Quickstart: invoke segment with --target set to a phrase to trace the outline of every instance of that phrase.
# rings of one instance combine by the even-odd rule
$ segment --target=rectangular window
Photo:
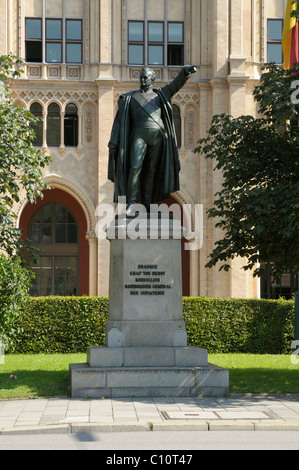
[[[128,63],[134,65],[144,65],[144,21],[129,21],[128,28]]]
[[[46,39],[49,40],[53,40],[62,41],[62,20],[60,19],[46,19]]]
[[[60,116],[60,109],[57,103],[52,103],[48,106],[47,125],[47,142],[48,146],[59,147],[60,145],[60,133],[61,129]]]
[[[82,20],[73,20],[67,19],[66,22],[66,62],[75,64],[82,63],[82,40],[83,36],[82,29]]]
[[[25,18],[25,40],[26,62],[30,62],[63,63],[81,64],[83,61],[83,33],[82,20],[78,19],[65,19],[65,28],[63,28],[63,20],[59,18],[45,18],[45,30],[43,33],[43,24],[41,18]],[[45,52],[45,57],[43,57],[43,45]]]
[[[32,270],[36,276],[32,284],[30,294],[35,297],[40,296],[47,296],[51,295],[64,296],[68,296],[77,295],[78,289],[78,260],[76,256],[39,256],[39,264],[33,267]]]
[[[177,66],[184,64],[184,24],[180,22],[168,22],[168,33],[167,56],[167,61],[168,65]]]
[[[25,54],[26,62],[32,62],[37,63],[42,62],[42,20],[39,18],[26,18],[25,25]]]
[[[180,66],[184,65],[184,22],[172,22],[150,21],[146,23],[143,21],[128,21],[128,64],[136,65],[162,66],[165,64],[172,66]],[[145,56],[145,50],[147,53],[147,60]]]
[[[39,264],[33,267],[32,270],[36,276],[33,283],[30,291],[30,295],[35,297],[36,296],[46,296],[53,295],[52,278],[52,258],[48,256],[41,256],[39,259]]]
[[[164,22],[149,22],[148,25],[148,65],[164,65]]]
[[[46,63],[62,63],[62,19],[46,19]]]
[[[268,19],[267,24],[267,62],[273,62],[278,64],[282,64],[283,62],[282,45],[281,45],[283,26],[283,19]]]
[[[54,258],[54,289],[55,295],[60,296],[71,296],[76,295],[78,291],[77,286],[77,277],[78,279],[77,270],[78,272],[77,263],[77,257],[65,256],[58,256]]]

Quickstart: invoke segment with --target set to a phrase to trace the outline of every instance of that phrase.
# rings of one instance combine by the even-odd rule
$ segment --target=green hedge
[[[209,298],[187,298],[183,298],[183,312],[187,333],[189,345],[205,348],[211,353],[221,352],[225,353],[236,352],[264,354],[286,354],[291,352],[291,345],[294,335],[294,301],[273,300],[221,299]],[[44,298],[33,298],[23,307],[23,315],[17,321],[22,333],[16,338],[13,353],[60,353],[85,352],[87,346],[105,344],[105,326],[108,315],[108,297],[46,297]]]
[[[105,326],[108,315],[108,299],[105,297],[51,297],[44,297],[32,298],[24,307],[19,327],[24,331],[16,340],[14,346],[14,353],[62,353],[85,352],[87,346],[104,344],[105,338]]]
[[[277,300],[251,299],[226,299],[204,298],[184,298],[184,318],[186,325],[189,345],[204,347],[211,353],[230,353],[237,352],[259,354],[286,354],[292,352],[291,345],[294,338],[294,301],[281,299]]]

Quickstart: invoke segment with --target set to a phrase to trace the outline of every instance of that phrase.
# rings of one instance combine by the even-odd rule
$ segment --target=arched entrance
[[[19,226],[23,230],[24,238],[29,238],[35,246],[43,250],[39,258],[39,263],[31,267],[36,276],[31,292],[32,296],[53,295],[89,295],[89,247],[86,239],[87,225],[85,214],[77,201],[69,194],[56,188],[45,192],[43,200],[39,199],[35,205],[27,203],[21,214]]]

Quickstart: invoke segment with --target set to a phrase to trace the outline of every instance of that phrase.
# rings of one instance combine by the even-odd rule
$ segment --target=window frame
[[[79,255],[80,251],[80,240],[79,223],[73,212],[66,206],[59,202],[53,201],[40,207],[32,216],[28,226],[28,233],[29,237],[32,236],[31,231],[31,227],[33,223],[40,225],[41,227],[46,224],[51,226],[50,232],[51,234],[51,242],[32,242],[35,247],[43,249],[45,251],[39,256],[42,258],[48,258],[51,260],[49,268],[51,276],[51,291],[52,295],[57,295],[55,288],[56,272],[55,268],[56,268],[55,260],[58,258],[74,258],[76,261],[75,287],[77,296],[79,292],[80,259]],[[50,208],[50,222],[44,221],[41,217],[39,222],[34,222],[35,217],[39,211],[43,211],[48,205]],[[65,228],[66,242],[57,242],[57,224],[65,224]],[[68,225],[76,225],[76,242],[68,242]],[[66,215],[65,222],[57,222],[57,206],[63,207],[66,211]],[[31,266],[31,269],[35,272],[42,268],[42,266]],[[71,215],[75,222],[68,222],[68,213]],[[33,295],[34,283],[31,289],[31,294]],[[40,228],[37,232],[41,233]]]
[[[83,64],[83,23],[82,19],[65,18],[65,63],[68,64]],[[80,22],[81,38],[80,40],[70,39],[68,39],[68,22]],[[81,47],[81,54],[80,61],[68,61],[68,46],[69,44],[73,44],[80,45]]]
[[[33,142],[33,146],[38,147],[42,147],[43,143],[43,108],[41,103],[37,101],[33,101],[30,106],[29,110],[30,110],[31,114],[40,119],[36,124],[32,125],[32,127],[36,134]],[[34,110],[31,108],[35,105],[39,105],[40,109],[39,111]]]
[[[168,21],[167,24],[167,56],[166,60],[169,67],[182,66],[185,64],[185,23],[182,21]],[[170,64],[169,58],[170,52],[169,53],[170,46],[181,46],[182,50],[182,64]],[[181,42],[177,41],[170,41],[169,36],[169,26],[172,24],[178,24],[182,25],[182,40]]]
[[[26,17],[25,20],[25,52],[26,62],[31,63],[42,63],[43,61],[43,39],[44,41],[43,23],[42,18],[38,17]],[[27,48],[29,44],[29,43],[33,43],[40,44],[41,50],[41,60],[39,61],[31,61],[27,59],[28,54],[27,53]],[[27,34],[28,28],[28,21],[32,21],[32,20],[41,22],[40,23],[41,37],[39,38],[28,38]]]
[[[29,238],[32,238],[31,228],[32,224],[43,226],[44,224],[51,225],[51,242],[37,241],[32,241],[33,244],[38,246],[43,245],[48,248],[55,246],[74,245],[73,249],[62,248],[61,253],[65,254],[69,254],[69,251],[74,254],[77,252],[76,247],[79,243],[79,225],[77,220],[75,216],[71,210],[60,202],[51,202],[44,205],[37,210],[33,215],[30,220],[28,228]],[[39,211],[43,211],[48,205],[50,208],[50,222],[41,221],[35,222],[34,221],[35,216],[37,215]],[[64,224],[65,226],[66,242],[57,242],[57,225]],[[72,242],[68,241],[68,226],[76,224],[76,234],[77,242]],[[60,206],[65,209],[66,213],[66,220],[62,222],[57,221],[57,206]],[[75,222],[69,222],[68,217],[69,212],[71,216]]]
[[[40,17],[25,17],[25,54],[27,63],[63,64],[69,64],[82,65],[84,62],[84,50],[83,46],[84,36],[84,26],[82,18],[56,18],[46,17],[44,20]],[[28,20],[32,20],[39,21],[41,25],[41,38],[27,38]],[[81,39],[68,39],[67,32],[68,22],[80,22]],[[47,27],[49,21],[60,21],[60,28],[61,38],[47,38]],[[27,52],[27,48],[30,42],[33,43],[40,44],[41,51],[40,52],[40,59],[33,62],[27,59],[28,56]],[[80,60],[76,61],[68,61],[68,45],[72,44],[80,45]],[[48,55],[48,44],[60,44],[60,60],[50,61]]]
[[[170,67],[182,67],[185,63],[185,21],[172,21],[138,20],[127,20],[127,66],[133,66]],[[163,42],[159,41],[150,41],[149,33],[149,25],[154,23],[163,25]],[[150,54],[149,53],[150,46],[162,46],[162,55],[163,59],[161,64],[154,64],[150,63],[149,58]],[[175,64],[169,63],[169,46],[181,46],[182,50],[181,64]],[[133,41],[135,40],[130,39],[130,25],[133,23],[143,23],[143,41],[139,40]],[[169,41],[169,25],[176,24],[182,25],[182,41]],[[130,46],[134,45],[141,46],[143,57],[142,63],[132,62],[130,58]]]
[[[185,31],[185,26],[183,21],[167,21],[167,44],[171,44],[175,45],[180,44],[184,44]],[[169,36],[169,26],[173,24],[178,24],[182,25],[182,41],[170,41]]]
[[[267,18],[267,62],[269,62],[269,46],[272,45],[279,45],[280,43],[281,49],[281,62],[275,62],[276,64],[281,65],[282,65],[284,60],[283,56],[282,45],[282,38],[278,39],[273,39],[269,38],[269,22],[271,21],[276,22],[280,22],[281,24],[281,29],[283,32],[284,20],[281,18]]]
[[[127,50],[128,64],[137,66],[138,65],[144,65],[145,61],[145,21],[143,20],[128,20],[128,30],[127,28],[128,34],[128,46]],[[139,40],[133,41],[130,37],[130,24],[132,24],[133,23],[141,23],[143,26],[143,40]],[[141,46],[142,48],[142,54],[143,58],[142,63],[136,63],[130,62],[130,46]]]
[[[54,100],[48,104],[46,112],[44,117],[43,106],[39,101],[33,101],[30,106],[29,110],[34,116],[40,117],[40,121],[36,125],[32,126],[36,133],[36,138],[33,145],[37,147],[42,147],[45,141],[45,145],[50,148],[56,148],[63,146],[66,148],[76,148],[80,145],[79,140],[80,125],[79,112],[79,105],[74,101],[70,101],[67,103],[63,112],[60,103]],[[54,146],[49,137],[49,129],[52,130],[49,121],[51,121],[51,117],[56,117],[59,122],[59,145],[58,142],[58,136]],[[69,127],[72,133],[69,140],[72,144],[66,142],[67,135],[70,136],[66,131],[67,119],[73,123]],[[31,110],[33,105],[37,105],[40,107],[39,112]],[[74,105],[74,112],[68,111],[68,105]],[[57,107],[56,111],[51,111],[51,107],[53,104]],[[64,129],[64,140],[62,143],[62,125]],[[43,124],[44,119],[47,119],[47,124],[45,128]]]
[[[60,147],[61,143],[61,109],[60,105],[56,101],[52,101],[52,102],[48,104],[47,109],[47,124],[46,137],[47,147],[51,147],[56,148]],[[49,121],[49,117],[51,117],[52,115],[53,117],[58,116],[59,118],[59,143],[58,143],[54,145],[53,144],[49,145]],[[49,111],[50,106],[54,104],[58,106],[59,110],[60,111],[56,113],[50,112]]]
[[[79,255],[71,254],[57,253],[41,254],[39,258],[49,258],[50,263],[48,267],[50,274],[49,278],[51,285],[51,289],[50,293],[38,290],[38,286],[40,278],[37,273],[46,267],[39,265],[31,266],[31,270],[36,274],[36,278],[37,282],[33,282],[30,291],[30,295],[34,297],[47,296],[52,295],[67,296],[71,295],[78,296],[79,294]],[[58,278],[56,271],[57,266],[56,263],[57,258],[73,258],[76,263],[75,274],[74,276],[76,293],[71,294],[67,293],[62,294],[57,292],[55,284]],[[66,286],[64,283],[64,289]]]
[[[67,104],[65,108],[64,119],[64,146],[67,148],[77,148],[78,146],[79,130],[79,124],[78,107],[75,103],[71,102],[67,103]],[[74,145],[70,145],[66,143],[66,138],[67,134],[66,129],[67,122],[67,118],[71,118],[69,117],[73,116],[72,122],[72,126],[70,126],[72,129],[72,140]],[[76,107],[76,112],[67,112],[68,105],[72,105]]]
[[[59,64],[63,63],[63,40],[64,42],[63,33],[63,20],[60,18],[46,18],[45,21],[45,59],[46,63],[53,64]],[[59,39],[55,38],[48,38],[47,35],[47,26],[49,21],[59,21],[60,23],[60,37]],[[49,61],[48,58],[48,47],[47,49],[48,44],[56,44],[60,45],[60,60],[54,61]]]
[[[151,20],[147,22],[147,62],[149,66],[157,66],[155,67],[163,66],[165,63],[165,25],[163,21],[153,21]],[[149,59],[150,55],[150,47],[153,46],[157,46],[162,47],[162,64],[159,64],[151,63]],[[150,24],[162,24],[162,41],[150,41]]]
[[[38,41],[36,40],[42,41],[43,39],[43,25],[42,18],[38,17],[26,17],[25,20],[25,39],[31,41]],[[28,38],[27,34],[28,28],[28,24],[27,26],[28,21],[33,21],[31,20],[36,21],[40,21],[41,29],[41,37],[39,38]]]

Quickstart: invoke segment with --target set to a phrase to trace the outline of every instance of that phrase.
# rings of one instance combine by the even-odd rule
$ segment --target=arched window
[[[34,141],[33,140],[33,145],[38,147],[42,146],[43,140],[43,132],[42,111],[42,107],[40,103],[35,102],[34,104],[33,102],[30,108],[30,111],[32,114],[41,119],[35,124],[31,126],[34,130],[36,135]]]
[[[180,149],[181,145],[181,117],[180,110],[179,106],[178,106],[174,104],[173,107],[173,117],[174,125],[176,133],[177,140],[177,144]]]
[[[69,103],[66,107],[64,119],[64,143],[65,147],[77,147],[78,143],[78,112],[77,107],[74,103]]]
[[[54,202],[41,207],[33,216],[29,225],[28,235],[34,246],[43,249],[43,253],[39,256],[39,260],[37,265],[32,266],[32,270],[35,274],[35,279],[32,286],[31,293],[32,296],[39,296],[56,295],[61,296],[74,295],[78,295],[78,258],[79,248],[78,227],[76,219],[70,211],[64,206]]]
[[[60,109],[58,104],[56,103],[52,103],[48,106],[47,127],[47,144],[48,146],[59,147],[60,145]]]

